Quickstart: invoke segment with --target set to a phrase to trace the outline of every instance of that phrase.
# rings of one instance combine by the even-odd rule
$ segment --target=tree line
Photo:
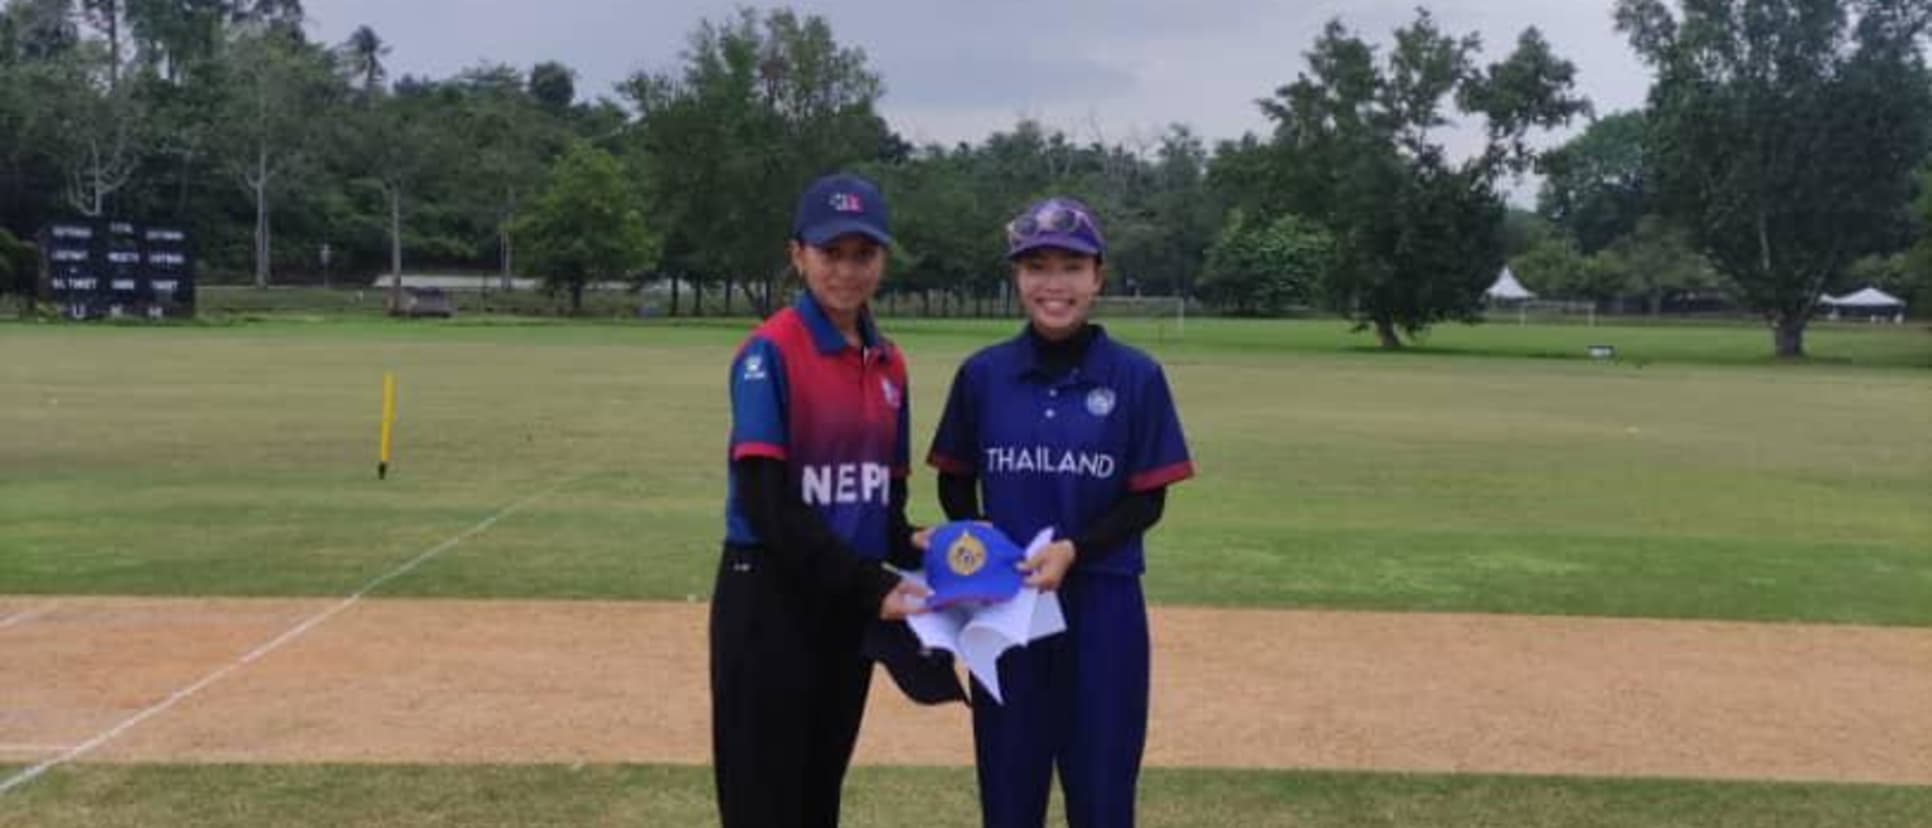
[[[1692,296],[1718,296],[1765,318],[1778,353],[1797,356],[1819,293],[1870,283],[1919,302],[1932,301],[1926,159],[1932,144],[1932,84],[1921,56],[1932,0],[1617,0],[1611,20],[1655,74],[1644,110],[1600,115],[1576,91],[1576,68],[1529,28],[1492,59],[1478,37],[1447,31],[1425,9],[1381,40],[1333,21],[1284,69],[1294,76],[1257,98],[1270,130],[1212,144],[1183,124],[1133,135],[1075,134],[1022,119],[973,142],[912,146],[877,112],[887,84],[860,47],[838,41],[825,19],[777,7],[697,22],[676,64],[630,77],[605,94],[585,95],[567,64],[479,65],[446,78],[390,77],[391,48],[368,26],[335,45],[310,39],[300,0],[8,0],[0,14],[0,286],[29,290],[32,232],[52,218],[108,216],[183,226],[195,236],[203,274],[257,284],[356,282],[403,269],[538,275],[575,305],[593,281],[659,282],[672,288],[670,312],[770,310],[785,278],[782,242],[795,192],[814,176],[843,168],[880,180],[896,209],[893,289],[919,301],[983,309],[1001,295],[1000,226],[1024,202],[1050,192],[1087,199],[1109,230],[1111,293],[1192,297],[1230,314],[1340,313],[1393,349],[1433,324],[1479,317],[1483,290],[1506,262],[1538,293],[1652,313]],[[1545,178],[1534,212],[1509,208],[1502,191],[1531,171]],[[1442,143],[1452,125],[1481,131],[1481,146],[1458,157]],[[1568,144],[1539,153],[1545,134],[1587,123]]]

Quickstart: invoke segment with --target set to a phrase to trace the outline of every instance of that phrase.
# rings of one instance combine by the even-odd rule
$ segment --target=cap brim
[[[843,236],[856,235],[869,239],[881,245],[889,246],[893,243],[891,237],[871,224],[853,219],[844,219],[825,223],[807,228],[799,234],[801,240],[814,247],[822,247]]]
[[[971,588],[948,591],[937,591],[926,600],[927,607],[934,609],[943,609],[968,603],[987,604],[1000,603],[1009,600],[1019,593],[1024,583],[1016,577],[1012,582],[988,588]]]
[[[1099,247],[1086,240],[1070,234],[1043,234],[1028,239],[1020,245],[1009,250],[1008,259],[1012,260],[1033,252],[1046,249],[1060,249],[1079,254],[1097,257],[1102,256],[1103,252]]]

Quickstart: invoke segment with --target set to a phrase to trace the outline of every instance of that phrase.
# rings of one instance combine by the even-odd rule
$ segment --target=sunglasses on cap
[[[1081,204],[1066,199],[1050,199],[1036,205],[1007,224],[1006,231],[1010,257],[1044,247],[1060,247],[1095,256],[1100,255],[1104,245],[1102,234],[1094,219]]]

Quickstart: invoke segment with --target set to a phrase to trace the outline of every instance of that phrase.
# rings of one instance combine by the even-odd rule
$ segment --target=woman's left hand
[[[1077,557],[1075,546],[1070,540],[1060,540],[1047,545],[1019,565],[1019,570],[1028,574],[1024,585],[1044,591],[1052,591],[1058,587]]]

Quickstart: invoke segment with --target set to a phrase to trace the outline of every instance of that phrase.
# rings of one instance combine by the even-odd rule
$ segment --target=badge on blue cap
[[[910,616],[905,622],[923,648],[955,653],[995,703],[1003,703],[998,666],[999,656],[1009,649],[1064,632],[1067,625],[1056,594],[1026,587],[1017,565],[1052,541],[1054,527],[1043,527],[1023,550],[995,527],[981,522],[958,521],[933,528],[925,554],[923,573],[907,573],[904,577],[932,589],[925,606],[929,611]],[[933,691],[930,697],[945,700],[943,681],[934,686],[912,688]]]
[[[975,521],[956,521],[933,528],[925,555],[924,573],[932,593],[926,604],[935,609],[965,604],[993,604],[1008,600],[1020,591],[1025,576],[1016,567],[1025,560],[1025,552],[995,527]]]

